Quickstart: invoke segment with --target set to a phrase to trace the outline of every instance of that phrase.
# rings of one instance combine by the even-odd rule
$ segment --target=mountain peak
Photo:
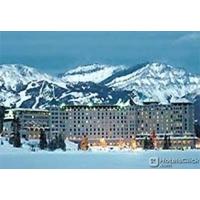
[[[78,66],[73,69],[70,70],[65,73],[68,74],[72,74],[70,75],[77,74],[90,73],[96,71],[97,71],[104,68],[108,68],[112,67],[109,65],[103,64],[93,63],[95,64],[82,65]]]
[[[83,65],[77,67],[69,70],[63,74],[60,74],[59,77],[60,78],[65,82],[76,82],[74,83],[81,82],[90,82],[99,83],[106,79],[115,73],[126,68],[126,66],[122,65],[114,65],[100,64],[94,63],[96,64]]]
[[[117,90],[135,91],[143,98],[151,97],[158,98],[160,102],[166,103],[170,101],[171,97],[182,97],[186,95],[192,91],[200,91],[199,85],[200,83],[200,76],[193,76],[182,69],[173,67],[173,66],[161,63],[157,63],[153,62],[154,63],[149,63],[137,70],[129,74],[120,76],[108,83],[108,86],[116,89]]]
[[[15,71],[13,70],[24,71],[24,70],[31,71],[35,71],[35,69],[26,65],[20,64],[2,64],[1,66],[0,64],[0,69],[6,71],[6,70],[10,70]]]
[[[7,73],[7,72],[19,74],[24,75],[31,75],[31,76],[35,74],[36,73],[40,73],[34,68],[26,65],[20,64],[2,64],[4,65],[0,65],[0,69],[1,73]]]
[[[2,64],[4,65],[0,65],[0,86],[4,85],[7,89],[10,89],[15,90],[18,84],[24,85],[31,81],[38,80],[46,80],[51,78],[49,75],[40,73],[36,69],[25,65],[19,64]]]
[[[170,70],[174,69],[174,67],[165,63],[153,62],[149,63],[148,63],[145,68],[152,69],[150,70],[159,71],[157,72],[165,70],[168,69],[166,70]]]

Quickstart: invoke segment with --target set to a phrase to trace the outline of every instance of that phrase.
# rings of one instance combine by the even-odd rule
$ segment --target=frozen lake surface
[[[142,168],[140,169],[149,168],[200,168],[200,151],[198,150],[173,151],[153,150],[147,151],[123,152],[82,152],[78,151],[56,152],[41,152],[43,151],[35,152],[24,152],[0,153],[0,168],[29,169],[81,169],[127,169]],[[175,162],[177,163],[172,163],[172,161]]]
[[[121,151],[117,148],[110,150],[110,148],[102,149],[97,148],[93,148],[89,151],[77,151],[77,145],[71,142],[67,141],[66,142],[67,151],[57,150],[53,152],[36,149],[36,152],[32,152],[28,143],[24,141],[22,148],[15,148],[6,141],[4,141],[4,145],[0,145],[0,168],[9,169],[129,169],[162,168],[182,168],[186,169],[195,168],[200,169],[200,150],[146,150],[148,151],[140,150],[131,151],[129,150]]]

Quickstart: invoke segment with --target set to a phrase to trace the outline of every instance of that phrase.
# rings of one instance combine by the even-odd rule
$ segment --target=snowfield
[[[70,142],[66,141],[67,151],[58,150],[51,152],[37,149],[33,153],[30,148],[27,144],[24,144],[22,148],[14,148],[6,142],[4,142],[4,145],[0,145],[0,168],[3,169],[131,169],[162,168],[193,168],[200,169],[200,150],[183,150],[185,151],[177,150],[150,150],[146,151],[137,149],[139,150],[132,151],[127,149],[122,151],[117,148],[109,149],[93,148],[86,152],[82,151],[77,151],[77,145]]]

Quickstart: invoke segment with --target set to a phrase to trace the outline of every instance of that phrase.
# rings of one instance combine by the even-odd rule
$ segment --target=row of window
[[[85,120],[87,121],[75,121],[72,123],[77,124],[100,124],[98,123],[105,124],[110,124],[114,122],[104,121],[91,121]],[[61,124],[69,124],[63,121],[52,121],[51,123],[56,125],[60,123]],[[122,120],[120,121],[116,121],[117,124],[121,124],[119,123],[123,124],[127,124],[127,121],[126,120]],[[73,122],[69,123],[70,124]]]
[[[87,134],[83,133],[75,133],[72,135],[77,136],[91,135],[98,136],[102,136],[104,139],[104,137],[107,138],[118,138],[120,134],[120,137],[124,138],[123,137],[127,138],[131,136],[128,135],[128,133],[123,135],[124,134],[118,133],[115,135],[110,135],[110,137],[107,133],[106,135],[101,133],[93,133],[95,134],[91,133],[85,133]]]
[[[102,116],[102,117],[97,116],[99,117],[85,116],[81,116],[83,117],[77,116],[79,117],[74,116],[73,118],[71,117],[64,117],[52,116],[51,119],[59,119],[60,118],[64,120],[73,119],[87,119],[85,120],[90,119],[127,119],[127,116],[120,116],[122,117],[118,116],[113,116],[106,117]]]

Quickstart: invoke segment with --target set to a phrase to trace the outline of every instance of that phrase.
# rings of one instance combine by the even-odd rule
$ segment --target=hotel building
[[[41,130],[45,130],[46,133],[49,134],[49,123],[50,117],[49,112],[48,110],[34,109],[14,108],[16,109],[7,109],[5,112],[5,114],[3,126],[3,134],[8,135],[12,134],[13,133],[13,129],[12,125],[14,117],[19,118],[20,127],[20,134],[24,137],[35,138],[39,138],[39,137]]]
[[[137,139],[138,146],[142,146],[144,138],[149,136],[154,130],[161,146],[162,146],[163,140],[165,134],[171,137],[172,145],[178,147],[183,145],[186,146],[194,147],[196,139],[194,128],[194,108],[192,103],[188,102],[176,102],[164,105],[157,102],[148,102],[144,102],[140,105],[132,103],[130,106],[118,106],[110,105],[86,106],[82,105],[76,106],[71,105],[61,107],[57,106],[50,106],[47,110],[37,109],[25,109],[19,108],[6,110],[5,113],[3,128],[3,134],[8,135],[13,133],[12,123],[15,116],[19,118],[21,127],[20,132],[22,136],[32,138],[39,138],[41,130],[44,130],[48,137],[51,137],[56,134],[62,134],[73,141],[80,141],[86,134],[91,145],[103,138],[110,144],[115,144],[122,139],[128,143],[132,137]]]
[[[88,136],[90,142],[93,143],[101,138],[104,138],[111,143],[117,142],[120,138],[128,141],[131,138],[136,137],[139,145],[142,145],[142,140],[154,130],[159,138],[162,142],[165,134],[170,135],[172,140],[173,139],[178,141],[185,138],[188,145],[193,146],[195,141],[194,124],[194,106],[189,102],[176,102],[169,104],[163,105],[156,102],[144,102],[143,105],[132,104],[131,106],[123,106],[125,107],[107,105],[97,106],[67,106],[60,108],[55,106],[49,107],[50,117],[50,134],[52,135],[58,133],[65,134],[70,140],[80,140],[84,135]]]

